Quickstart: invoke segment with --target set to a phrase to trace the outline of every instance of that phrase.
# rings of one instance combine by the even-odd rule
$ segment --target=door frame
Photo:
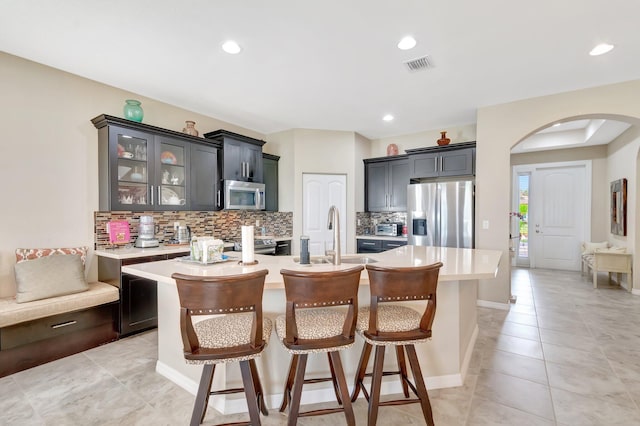
[[[576,160],[578,161],[555,162],[518,165],[512,167],[512,188],[511,207],[512,211],[517,211],[518,207],[518,173],[530,173],[529,196],[529,213],[528,224],[532,223],[536,220],[534,211],[531,207],[537,195],[532,190],[534,186],[535,172],[537,169],[552,168],[577,167],[584,167],[586,176],[585,183],[585,203],[588,207],[584,215],[584,230],[583,228],[584,241],[591,241],[591,227],[592,193],[593,189],[592,180],[592,160]],[[535,251],[532,247],[532,241],[535,237],[530,228],[529,237],[529,267],[535,270],[536,266]]]

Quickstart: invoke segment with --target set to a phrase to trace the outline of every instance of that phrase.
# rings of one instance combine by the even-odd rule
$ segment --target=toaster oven
[[[402,231],[402,223],[381,223],[376,225],[375,235],[382,236],[397,236],[401,235]]]

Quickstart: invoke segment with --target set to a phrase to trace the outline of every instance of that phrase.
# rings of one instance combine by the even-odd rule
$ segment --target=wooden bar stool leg
[[[291,390],[293,386],[295,374],[297,366],[298,360],[298,355],[294,354],[291,358],[290,365],[284,390],[283,395],[283,401],[279,410],[280,412],[284,412],[287,406],[291,399]]]
[[[339,351],[328,352],[331,363],[335,368],[337,383],[342,399],[344,402],[343,407],[347,425],[351,426],[355,426],[355,417],[349,396],[349,394],[345,376],[341,361]]]
[[[305,373],[308,354],[299,354],[298,357],[293,389],[291,403],[288,420],[288,425],[292,426],[296,425],[299,413],[302,389]]]
[[[428,426],[433,426],[434,424],[432,410],[425,384],[414,345],[406,345],[406,349],[414,379],[420,400],[423,413]]]
[[[343,404],[341,398],[337,381],[336,377],[336,373],[334,367],[332,359],[332,352],[328,352],[327,354],[328,358],[331,376],[332,381],[334,388],[334,390],[338,404],[341,405]]]
[[[203,422],[207,409],[208,401],[214,373],[215,369],[215,364],[204,364],[194,406],[190,426],[198,426]]]
[[[252,376],[251,367],[249,361],[245,360],[246,361],[240,361],[240,366],[246,398],[251,424],[253,426],[257,426],[261,425],[260,414],[257,401],[256,390],[254,386],[254,379]]]
[[[401,375],[401,383],[403,391],[405,398],[409,398],[409,390],[407,382],[408,379],[407,374],[406,363],[404,353],[403,346],[399,345],[396,348],[396,355],[399,368]]]
[[[264,398],[264,393],[261,384],[255,361],[255,359],[250,359],[249,364],[251,368],[251,372],[253,380],[254,386],[256,390],[258,406],[259,406],[261,412],[266,416],[268,416],[268,409],[265,403]]]
[[[364,344],[359,363],[358,370],[355,377],[355,381],[353,391],[351,398],[351,402],[355,402],[361,389],[362,389],[366,399],[369,400],[369,397],[364,387],[363,380],[366,374],[366,370],[372,348],[372,345],[365,341]]]
[[[383,344],[376,347],[374,359],[374,367],[372,375],[371,395],[370,396],[368,410],[368,426],[376,426],[378,412],[381,389],[381,384],[383,372],[383,368],[385,347]]]

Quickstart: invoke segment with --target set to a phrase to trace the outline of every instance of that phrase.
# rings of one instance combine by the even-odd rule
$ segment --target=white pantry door
[[[327,230],[329,209],[333,204],[338,208],[340,223],[340,240],[342,253],[346,248],[346,175],[334,174],[313,174],[303,173],[303,224],[302,235],[310,236],[309,247],[311,255],[325,255],[325,248],[330,249],[333,239],[333,230]]]
[[[532,214],[529,223],[529,235],[534,253],[532,260],[532,267],[575,271],[580,270],[580,245],[588,236],[587,226],[590,226],[590,198],[587,192],[590,173],[585,164],[579,165],[536,167],[532,174],[531,190],[529,201]]]

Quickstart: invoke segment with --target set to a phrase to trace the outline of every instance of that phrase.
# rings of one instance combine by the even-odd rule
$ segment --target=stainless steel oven
[[[254,253],[257,254],[272,255],[276,255],[276,250],[277,244],[274,240],[270,239],[254,239]],[[239,241],[234,244],[234,251],[242,251],[242,245]]]
[[[247,182],[226,180],[224,185],[225,189],[225,209],[242,210],[265,210],[265,185],[262,183]]]

